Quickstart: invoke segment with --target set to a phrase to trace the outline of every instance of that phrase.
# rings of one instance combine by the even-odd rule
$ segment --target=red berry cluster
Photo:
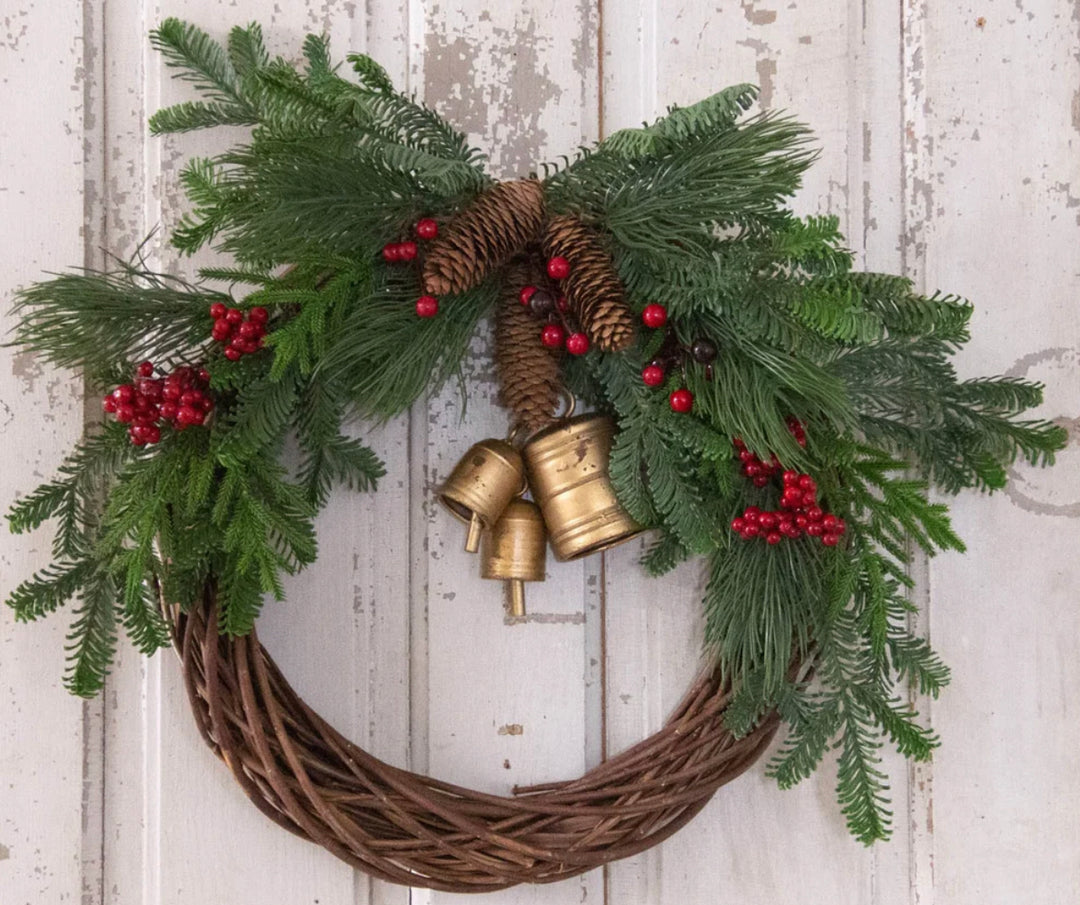
[[[733,444],[738,451],[738,456],[742,464],[742,473],[753,482],[755,486],[761,488],[767,486],[773,476],[782,470],[782,466],[776,456],[772,454],[768,463],[764,462],[761,458],[747,448],[741,438],[735,438]]]
[[[797,538],[803,534],[819,538],[825,546],[836,546],[847,528],[843,519],[824,511],[818,502],[816,482],[811,475],[788,469],[782,473],[783,488],[780,500],[780,509],[769,511],[751,505],[732,521],[731,528],[745,540],[763,536],[768,544],[777,544],[784,538]],[[768,463],[749,450],[740,438],[734,438],[733,443],[742,464],[742,472],[759,488],[765,487],[782,467],[774,453]],[[786,421],[788,428],[801,446],[806,446],[805,427],[796,417],[790,415]]]
[[[214,321],[211,335],[215,341],[227,344],[223,354],[230,361],[237,361],[246,355],[252,354],[262,349],[268,318],[267,308],[253,307],[245,314],[241,309],[228,307],[222,303],[215,303],[210,306],[210,314]]]
[[[825,546],[836,546],[847,529],[844,520],[830,513],[826,513],[815,502],[809,506],[801,503],[796,506],[784,502],[788,497],[789,490],[793,490],[800,498],[813,497],[813,493],[801,490],[798,486],[786,487],[781,502],[782,509],[770,511],[754,506],[746,507],[742,515],[731,522],[731,529],[747,540],[761,536],[770,544],[776,544],[786,537],[794,540],[804,534],[813,537],[818,537]],[[810,477],[790,472],[797,480]]]
[[[641,374],[643,383],[650,387],[657,387],[665,382],[668,367],[675,365],[682,366],[682,349],[675,353],[673,347],[678,342],[672,332],[660,354],[646,365]],[[643,324],[650,329],[659,329],[667,324],[668,316],[667,308],[659,303],[652,303],[645,306],[641,316]],[[693,409],[694,397],[690,390],[681,386],[669,394],[669,406],[675,413],[688,413]]]
[[[206,370],[183,366],[164,378],[153,378],[154,365],[148,361],[139,365],[135,382],[121,385],[103,398],[103,411],[115,415],[120,423],[130,424],[128,434],[133,444],[140,446],[160,442],[162,426],[167,424],[178,431],[192,425],[201,425],[215,406],[207,391],[210,375]]]
[[[567,317],[568,305],[565,296],[553,293],[534,285],[528,285],[521,288],[519,295],[520,303],[539,318],[549,319],[542,329],[540,335],[541,343],[550,350],[565,348],[568,353],[577,356],[584,355],[590,349],[590,343],[586,334],[580,330],[570,328]],[[546,264],[546,272],[549,278],[555,281],[563,280],[570,274],[570,265],[566,257],[556,256],[549,259]]]
[[[382,250],[383,259],[388,263],[408,263],[417,259],[420,250],[416,241],[406,240],[399,242],[386,243]],[[432,295],[425,294],[419,297],[414,305],[417,316],[424,318],[434,317],[439,311],[438,299]],[[423,218],[417,222],[414,228],[417,238],[424,241],[435,239],[439,233],[438,222],[431,218]]]

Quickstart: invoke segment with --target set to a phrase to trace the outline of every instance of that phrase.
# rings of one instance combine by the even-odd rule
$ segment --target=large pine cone
[[[495,362],[499,386],[500,403],[512,413],[514,422],[531,432],[553,424],[563,388],[562,378],[557,354],[542,345],[540,339],[541,325],[519,301],[520,288],[535,282],[531,268],[523,262],[515,262],[504,273],[501,296],[496,313],[495,338]]]
[[[624,289],[610,256],[597,233],[573,216],[562,215],[552,218],[547,224],[543,240],[544,252],[549,257],[562,256],[570,263],[570,272],[561,284],[570,309],[576,316],[593,345],[605,352],[617,352],[625,349],[633,342],[635,334],[635,318],[625,299]]]
[[[506,264],[530,243],[538,240],[544,219],[543,190],[538,180],[526,179],[499,183],[481,195],[449,222],[429,250],[423,265],[423,284],[425,292],[438,296],[459,293],[479,285],[490,273]]]

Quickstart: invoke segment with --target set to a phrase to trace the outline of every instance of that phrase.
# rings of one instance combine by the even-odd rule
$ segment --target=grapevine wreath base
[[[241,638],[219,634],[214,591],[207,587],[203,606],[187,613],[167,608],[193,714],[205,742],[227,764],[252,803],[281,827],[321,845],[352,866],[387,881],[454,892],[491,891],[523,883],[555,882],[648,849],[680,829],[702,809],[719,787],[741,775],[764,752],[778,727],[775,712],[738,739],[723,723],[730,695],[717,670],[698,678],[661,730],[574,780],[516,789],[514,797],[503,797],[457,786],[385,764],[342,736],[300,698],[253,633]]]

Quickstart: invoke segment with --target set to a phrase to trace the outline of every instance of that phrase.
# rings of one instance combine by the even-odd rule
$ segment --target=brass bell
[[[521,499],[514,499],[491,529],[483,535],[481,571],[482,578],[509,581],[511,594],[511,616],[525,616],[524,581],[544,581],[546,570],[546,552],[547,540],[544,522],[540,509],[535,503]]]
[[[465,550],[474,554],[478,550],[482,531],[492,527],[512,499],[521,493],[524,483],[524,468],[521,455],[513,446],[503,440],[491,439],[473,445],[456,466],[440,490],[440,500],[455,516],[469,524]]]
[[[609,478],[609,460],[615,429],[615,421],[606,415],[586,414],[564,420],[539,432],[528,442],[523,451],[531,490],[542,511],[556,557],[561,560],[572,560],[609,548],[632,538],[643,531],[619,503]]]

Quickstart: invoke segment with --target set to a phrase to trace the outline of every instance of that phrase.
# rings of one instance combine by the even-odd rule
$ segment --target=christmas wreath
[[[1066,440],[1060,427],[1019,416],[1040,401],[1041,386],[1008,376],[959,380],[950,358],[967,339],[971,306],[953,295],[920,296],[904,277],[855,271],[834,217],[797,218],[784,204],[815,157],[806,128],[777,113],[748,115],[756,90],[737,85],[640,128],[623,130],[528,178],[498,183],[485,173],[482,156],[437,113],[397,91],[370,57],[351,54],[352,79],[338,74],[323,37],[306,38],[301,66],[267,56],[258,25],[232,29],[225,47],[191,25],[170,18],[151,37],[168,64],[203,95],[152,116],[153,134],[225,125],[251,127],[249,140],[214,158],[191,160],[180,176],[192,206],[170,238],[184,254],[212,245],[236,264],[202,269],[197,283],[151,271],[140,255],[109,270],[62,274],[18,293],[16,343],[104,391],[105,420],[87,433],[53,479],[15,503],[7,518],[16,533],[54,522],[53,564],[20,585],[7,601],[20,620],[38,619],[77,599],[66,684],[77,695],[99,692],[113,656],[119,624],[145,653],[175,642],[199,727],[258,806],[276,821],[380,877],[452,890],[554,880],[650,846],[687,822],[717,788],[757,759],[780,722],[789,730],[767,769],[786,788],[812,773],[830,747],[839,747],[838,796],[852,834],[866,842],[888,836],[887,786],[878,754],[883,736],[912,759],[927,759],[938,742],[904,701],[904,684],[935,696],[949,678],[945,664],[909,629],[911,553],[964,549],[930,490],[1000,489],[1014,460],[1047,465]],[[654,537],[642,565],[657,576],[692,556],[706,558],[704,674],[662,731],[574,781],[521,790],[511,799],[467,790],[383,764],[338,735],[294,693],[252,634],[264,595],[283,596],[281,577],[315,562],[314,517],[336,486],[372,491],[383,470],[377,456],[345,427],[390,419],[455,374],[483,318],[494,317],[494,363],[513,431],[475,446],[441,488],[447,507],[469,523],[468,548],[483,544],[484,574],[520,582],[544,577],[545,524],[560,559],[586,555],[649,529]],[[569,418],[564,399],[591,410]],[[294,437],[300,461],[282,450]]]

